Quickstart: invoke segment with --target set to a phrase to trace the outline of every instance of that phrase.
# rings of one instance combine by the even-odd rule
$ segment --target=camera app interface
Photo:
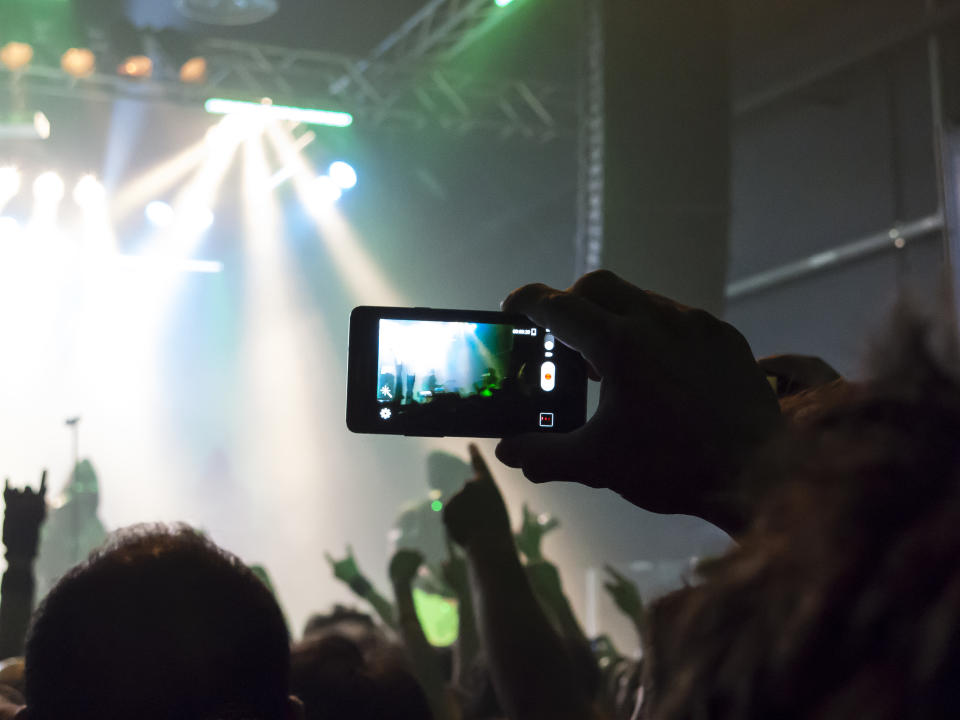
[[[553,338],[537,328],[497,324],[411,320],[381,319],[379,323],[378,372],[376,394],[379,417],[383,421],[401,421],[415,426],[420,420],[443,424],[445,420],[481,424],[492,421],[518,406],[535,405],[556,386],[556,369],[552,360]]]

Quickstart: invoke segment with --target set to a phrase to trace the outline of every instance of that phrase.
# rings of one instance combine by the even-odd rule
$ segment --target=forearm
[[[23,560],[13,559],[8,561],[8,566],[0,583],[0,659],[22,655],[26,634],[33,608],[35,588],[32,560]]]
[[[480,640],[478,635],[472,594],[468,588],[458,592],[458,632],[455,655],[454,679],[457,684],[462,684],[467,674],[474,664],[480,648]]]
[[[537,599],[517,556],[512,541],[506,540],[498,546],[487,545],[468,549],[468,559],[480,631],[497,694],[511,720],[554,720],[567,718],[580,720],[594,716],[589,700],[581,689],[575,668],[560,637],[551,625]]]
[[[436,652],[427,640],[417,615],[413,597],[411,583],[407,582],[394,583],[396,602],[397,628],[413,660],[415,672],[426,694],[436,720],[444,720],[450,716],[446,706],[446,681],[443,676]]]
[[[548,562],[544,560],[535,563],[528,563],[525,567],[526,573],[535,594],[546,610],[547,614],[555,620],[558,630],[563,637],[576,641],[587,643],[586,635],[574,613],[560,583],[559,575],[554,565]],[[541,572],[546,568],[548,572]]]
[[[359,576],[347,584],[356,595],[364,600],[371,605],[377,614],[386,625],[392,629],[397,630],[396,612],[393,604],[377,591],[375,587],[363,576]]]

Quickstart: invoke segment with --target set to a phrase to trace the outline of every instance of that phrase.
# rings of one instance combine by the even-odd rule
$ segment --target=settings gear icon
[[[383,420],[387,420],[391,418],[392,414],[391,409],[387,407],[383,407],[380,411],[380,416]]]

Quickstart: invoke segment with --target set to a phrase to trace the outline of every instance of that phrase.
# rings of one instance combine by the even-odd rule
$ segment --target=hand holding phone
[[[580,354],[563,345],[548,329],[531,323],[525,316],[493,312],[412,308],[358,307],[351,313],[348,379],[347,425],[353,432],[423,436],[503,437],[523,432],[567,432],[581,426],[586,420],[586,367]]]
[[[521,287],[504,301],[503,308],[548,325],[583,356],[602,379],[598,409],[587,424],[563,437],[529,434],[504,439],[497,448],[497,457],[507,465],[520,468],[534,482],[562,480],[614,490],[639,507],[656,512],[688,514],[702,517],[733,534],[748,522],[754,497],[736,481],[752,454],[782,425],[776,398],[744,337],[735,328],[702,310],[686,307],[669,299],[637,288],[609,271],[597,271],[584,276],[565,292],[538,284]]]

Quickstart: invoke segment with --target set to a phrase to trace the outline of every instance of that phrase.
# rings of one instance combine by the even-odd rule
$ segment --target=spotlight
[[[167,228],[173,224],[175,217],[175,213],[172,207],[168,203],[161,201],[152,201],[145,207],[145,215],[148,220],[154,227],[161,228]]]
[[[153,70],[153,64],[151,59],[145,55],[133,55],[126,58],[117,68],[117,73],[123,76],[140,79],[150,78]]]
[[[19,171],[14,167],[2,167],[0,170],[0,201],[14,197],[19,191],[21,183],[21,177]]]
[[[201,84],[207,81],[207,62],[205,58],[201,57],[192,57],[182,64],[179,73],[180,81],[186,84]]]
[[[495,4],[499,7],[505,7],[513,2],[513,0],[495,0]]]
[[[94,73],[96,64],[94,54],[89,48],[70,48],[61,56],[61,68],[70,76],[78,79],[90,77]]]
[[[32,46],[23,42],[11,41],[4,45],[0,51],[0,61],[8,70],[13,71],[21,70],[29,64],[33,57],[34,52]]]
[[[319,204],[325,207],[331,206],[337,202],[342,195],[342,191],[340,187],[330,176],[318,176],[314,182],[313,194]]]
[[[256,102],[232,100],[220,98],[211,98],[206,100],[204,106],[206,111],[211,114],[256,113],[269,119],[286,120],[308,124],[335,127],[349,127],[353,122],[353,116],[348,113],[336,111],[301,108],[278,105],[266,102]]]
[[[209,208],[201,207],[194,207],[186,210],[184,214],[184,225],[189,231],[198,232],[203,232],[209,229],[213,225],[215,217],[213,212]]]
[[[332,163],[328,171],[329,177],[335,182],[337,186],[343,190],[349,190],[356,186],[358,179],[355,169],[348,163],[341,161],[337,161]]]
[[[93,175],[84,175],[78,182],[73,191],[73,198],[77,205],[84,209],[89,209],[102,204],[105,198],[106,194],[104,187]]]
[[[33,192],[36,202],[40,204],[56,204],[63,198],[64,192],[64,185],[63,181],[59,175],[51,170],[38,175],[33,184]]]

